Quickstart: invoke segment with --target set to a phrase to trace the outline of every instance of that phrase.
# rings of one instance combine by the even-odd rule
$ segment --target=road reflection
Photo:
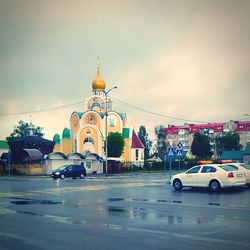
[[[213,218],[201,217],[203,216],[196,217],[192,215],[180,216],[182,215],[174,215],[167,210],[162,210],[150,209],[138,207],[131,207],[111,206],[107,206],[106,212],[108,217],[125,218],[129,218],[133,220],[135,219],[139,219],[144,221],[157,223],[162,224],[205,224],[215,222],[217,218]]]

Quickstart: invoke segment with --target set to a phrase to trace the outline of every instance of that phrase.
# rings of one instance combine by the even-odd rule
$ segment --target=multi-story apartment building
[[[214,141],[215,137],[219,136],[227,132],[238,132],[240,139],[240,143],[244,149],[249,141],[250,143],[250,121],[231,121],[224,123],[219,123],[197,124],[186,124],[178,126],[173,125],[169,125],[165,129],[167,140],[171,139],[174,145],[180,141],[183,143],[183,150],[190,152],[194,134],[199,132],[199,133],[207,135],[211,138],[211,145],[214,145]]]

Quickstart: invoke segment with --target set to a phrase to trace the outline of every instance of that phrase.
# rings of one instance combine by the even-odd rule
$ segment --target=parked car
[[[50,175],[53,179],[61,178],[62,179],[69,177],[75,178],[77,177],[84,178],[85,175],[86,177],[86,169],[81,165],[76,165],[70,164],[72,165],[65,165],[53,171]]]
[[[186,172],[174,175],[171,179],[171,183],[175,190],[181,191],[183,187],[208,187],[212,192],[216,192],[224,188],[229,187],[242,186],[246,184],[246,179],[243,172],[239,170],[236,166],[229,165],[211,164],[204,165],[198,165],[191,168],[186,171]]]
[[[246,183],[249,188],[250,186],[250,164],[246,163],[228,163],[227,165],[231,166],[235,166],[236,167],[241,171],[244,173],[246,179]]]

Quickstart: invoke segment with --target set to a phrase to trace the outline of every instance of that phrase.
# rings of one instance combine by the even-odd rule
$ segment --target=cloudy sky
[[[110,93],[114,99],[114,110],[127,113],[129,122],[137,131],[140,125],[145,125],[152,138],[154,126],[173,124],[179,125],[185,122],[201,123],[212,122],[225,122],[231,120],[250,120],[243,114],[250,113],[250,0],[208,0],[112,0],[108,1],[86,0],[0,0],[0,139],[3,139],[11,133],[19,120],[30,121],[30,114],[33,123],[44,127],[45,138],[51,139],[55,133],[61,133],[64,127],[69,127],[69,118],[72,111],[82,111],[85,99],[92,94],[91,82],[96,76],[97,56],[101,57],[100,66],[101,74],[108,88],[117,84],[118,88]]]

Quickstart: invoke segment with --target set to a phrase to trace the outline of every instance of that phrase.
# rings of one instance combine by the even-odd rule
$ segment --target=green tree
[[[240,140],[238,133],[234,132],[229,132],[227,133],[226,133],[221,136],[217,136],[215,139],[215,146],[217,155],[221,155],[223,151],[227,151],[240,150],[242,149],[242,145],[239,144]]]
[[[166,135],[164,126],[160,125],[159,125],[155,127],[154,130],[156,137],[157,142],[156,146],[156,150],[159,156],[162,157],[163,157],[163,155],[167,150],[167,148]]]
[[[108,157],[120,157],[122,154],[124,149],[125,143],[125,142],[121,134],[117,132],[113,133],[114,132],[110,132],[108,135],[107,142],[108,140]]]
[[[193,139],[191,147],[191,150],[192,154],[199,158],[209,158],[211,157],[213,153],[211,151],[210,139],[208,136],[200,134],[201,133],[195,133]]]
[[[41,137],[45,134],[42,132],[43,128],[39,126],[35,126],[34,124],[25,122],[21,120],[20,119],[17,126],[15,126],[13,132],[7,137],[6,138],[7,142],[9,142],[15,139],[21,138],[21,137],[25,136],[30,135],[30,131],[32,130],[34,136],[38,136]]]
[[[148,134],[146,130],[145,126],[141,125],[139,128],[138,136],[144,146],[144,160],[147,160],[150,156],[150,150],[152,145],[152,141],[148,138]]]

